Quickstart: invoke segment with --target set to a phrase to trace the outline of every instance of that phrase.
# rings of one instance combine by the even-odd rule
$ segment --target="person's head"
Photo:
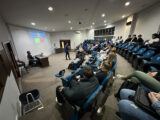
[[[136,38],[136,35],[134,33],[132,38]]]
[[[32,53],[30,51],[26,51],[28,52],[26,53],[30,55]]]
[[[152,39],[154,39],[158,38],[158,34],[157,33],[153,33],[155,34],[152,34]]]
[[[111,62],[114,62],[112,61],[116,58],[116,54],[111,52],[112,53],[109,53],[107,60]]]
[[[80,54],[76,54],[76,58],[79,58],[80,56]]]
[[[116,47],[113,47],[111,50],[111,52],[116,53]]]
[[[128,38],[131,38],[131,35],[128,35]]]
[[[138,38],[142,38],[142,35],[140,34],[139,33]]]
[[[93,70],[90,66],[85,66],[82,68],[83,74],[83,76],[86,78],[90,78],[94,75]]]
[[[115,46],[111,45],[110,45],[110,50]]]
[[[120,36],[120,39],[122,39],[122,36]]]

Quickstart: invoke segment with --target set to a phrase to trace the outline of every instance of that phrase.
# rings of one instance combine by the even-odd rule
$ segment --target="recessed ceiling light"
[[[36,24],[37,23],[31,22],[31,25],[35,26]]]
[[[125,15],[123,15],[122,18],[125,18]]]
[[[129,6],[130,4],[130,2],[126,2],[125,5],[125,6]]]
[[[70,27],[71,31],[73,28],[74,27]]]
[[[68,22],[70,25],[71,21],[71,20],[69,20]]]
[[[108,24],[103,24],[106,26]]]
[[[92,24],[95,25],[94,21]]]
[[[48,7],[49,12],[50,11],[53,11],[53,7],[49,6],[51,7]]]
[[[108,21],[104,20],[104,24],[105,23]]]
[[[55,31],[55,29],[52,29],[52,31]]]
[[[105,13],[104,13],[100,16],[105,17]]]

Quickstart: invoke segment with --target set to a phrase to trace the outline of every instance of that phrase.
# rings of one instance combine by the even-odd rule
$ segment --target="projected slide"
[[[37,44],[44,43],[46,39],[46,37],[45,32],[33,30],[31,30],[30,33],[31,38],[35,44]]]

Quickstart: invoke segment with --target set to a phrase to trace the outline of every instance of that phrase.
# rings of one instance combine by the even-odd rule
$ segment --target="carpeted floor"
[[[61,85],[61,81],[55,77],[55,74],[59,72],[61,70],[68,67],[68,64],[72,61],[70,60],[65,60],[65,55],[66,54],[63,53],[59,54],[55,54],[49,57],[50,66],[45,68],[35,67],[30,69],[29,73],[24,73],[22,80],[22,86],[23,92],[34,89],[38,89],[40,92],[43,104],[44,104],[44,109],[42,109],[38,111],[34,111],[20,118],[20,120],[67,120],[66,115],[67,117],[68,113],[65,108],[61,108],[56,104],[55,100],[56,96],[55,92],[56,88],[57,85]],[[115,79],[111,92],[111,94],[107,100],[105,104],[105,109],[103,117],[100,119],[105,120],[117,120],[116,115],[115,117],[115,112],[118,111],[117,103],[118,103],[116,98],[115,100],[114,93],[118,90],[120,86],[123,81],[118,79]],[[118,55],[118,61],[116,70],[116,74],[124,74],[126,75],[134,71],[134,70],[130,65],[125,59]],[[65,76],[69,75],[71,72],[70,70],[66,70]],[[71,53],[71,58],[74,59],[75,55],[75,53]],[[86,59],[88,59],[88,56],[86,56]]]

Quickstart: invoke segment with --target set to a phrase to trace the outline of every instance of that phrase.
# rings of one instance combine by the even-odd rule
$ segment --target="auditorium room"
[[[0,120],[160,120],[160,0],[0,0]]]

